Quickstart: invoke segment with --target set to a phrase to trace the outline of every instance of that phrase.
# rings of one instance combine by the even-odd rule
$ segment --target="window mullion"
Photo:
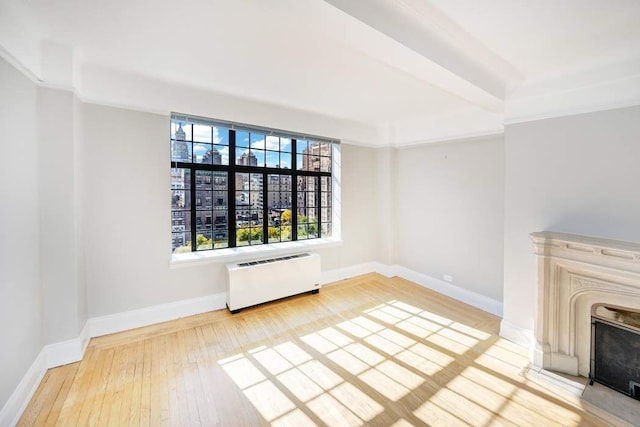
[[[291,224],[291,237],[292,241],[297,241],[297,218],[298,202],[297,204],[298,196],[298,181],[297,158],[297,140],[292,138],[292,169],[293,173],[292,178],[292,201]]]
[[[322,192],[322,176],[316,176],[317,183],[316,200],[316,210],[317,208],[316,217],[316,237],[321,238],[322,212],[322,202],[321,198]]]
[[[197,245],[196,210],[196,169],[193,167],[190,168],[190,197],[191,231],[191,249],[194,253],[197,249]]]
[[[264,171],[263,176],[262,198],[263,202],[262,204],[263,226],[263,244],[267,243],[269,242],[268,231],[269,224],[268,207],[268,173]]]
[[[236,131],[230,129],[229,134],[229,158],[228,156],[229,170],[227,179],[228,185],[228,212],[227,225],[228,247],[236,247],[236,201],[235,197],[236,179],[235,167],[236,135]]]

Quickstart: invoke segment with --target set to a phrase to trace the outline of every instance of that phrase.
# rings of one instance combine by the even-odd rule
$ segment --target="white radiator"
[[[295,255],[278,257],[270,259],[232,264],[227,264],[227,277],[226,288],[227,306],[233,313],[243,308],[289,296],[311,291],[317,291],[320,287],[320,255],[304,253]]]

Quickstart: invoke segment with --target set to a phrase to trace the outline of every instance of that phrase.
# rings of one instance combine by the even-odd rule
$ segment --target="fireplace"
[[[640,312],[640,244],[552,232],[531,233],[535,249],[538,282],[535,327],[536,346],[534,350],[533,363],[538,367],[580,376],[589,377],[592,370],[592,357],[595,353],[592,344],[594,329],[604,334],[604,339],[612,339],[608,334],[617,334],[619,329],[629,333],[629,327],[606,318],[618,309],[631,313]],[[627,384],[625,393],[640,393],[635,387],[631,392]],[[620,350],[627,357],[630,349],[625,347]],[[597,368],[601,374],[604,364],[600,364]],[[601,348],[597,355],[604,355]],[[619,388],[626,388],[618,383]]]
[[[591,366],[590,379],[634,398],[640,401],[640,311],[627,309],[622,307],[615,307],[602,304],[597,304],[592,307],[592,343]]]

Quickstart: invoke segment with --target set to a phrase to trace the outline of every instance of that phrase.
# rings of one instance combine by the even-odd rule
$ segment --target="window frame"
[[[177,141],[171,131],[169,136],[170,158],[170,170],[176,168],[189,171],[189,188],[181,191],[189,192],[190,208],[183,211],[190,215],[189,230],[185,229],[182,233],[189,232],[191,237],[191,251],[179,254],[174,252],[174,235],[182,231],[174,231],[174,210],[171,206],[171,246],[172,260],[176,255],[191,254],[212,254],[227,249],[235,250],[245,248],[256,248],[293,242],[302,243],[313,241],[331,239],[332,235],[323,236],[323,226],[327,223],[331,234],[335,229],[333,225],[333,196],[327,199],[329,203],[323,204],[323,177],[331,185],[325,192],[329,195],[333,195],[336,169],[333,159],[335,148],[339,141],[333,139],[271,129],[172,113],[170,117],[170,124],[178,123],[196,125],[204,125],[225,129],[228,133],[228,164],[200,163],[195,160],[194,144],[197,143],[192,126],[190,140],[184,140],[191,144],[191,162],[173,161],[172,146]],[[202,234],[204,230],[197,230],[198,194],[196,183],[197,171],[209,171],[214,182],[216,172],[226,172],[227,189],[226,224],[227,246],[215,248],[216,225],[212,223],[211,234],[211,249],[197,249],[198,233]],[[262,174],[262,238],[260,244],[238,245],[237,238],[238,226],[236,196],[236,173]],[[266,158],[263,166],[254,166],[237,164],[237,147],[251,152],[251,140],[248,147],[238,147],[236,139],[237,132],[249,132],[264,135],[265,141],[265,153],[274,150],[267,150],[266,143],[267,137],[273,136],[290,139],[290,151],[282,151],[280,146],[278,150],[280,160],[283,154],[290,154],[291,168],[269,167]],[[287,208],[291,211],[291,240],[269,241],[270,214],[269,199],[269,175],[290,176],[291,207]],[[316,184],[314,189],[316,228],[316,235],[298,239],[298,208],[309,208],[308,201],[302,206],[298,206],[298,177],[314,177]],[[328,157],[329,170],[299,170],[297,146],[299,141],[318,143],[318,151],[323,144],[328,144]],[[211,205],[212,218],[215,212],[217,192],[212,183],[211,191],[212,195]],[[324,218],[323,212],[329,212],[329,218]],[[213,147],[217,147],[212,138],[211,143]],[[313,155],[307,152],[309,158]]]

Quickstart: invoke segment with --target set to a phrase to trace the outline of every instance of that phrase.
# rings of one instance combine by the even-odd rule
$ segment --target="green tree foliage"
[[[262,228],[252,228],[251,231],[251,238],[253,241],[262,240]]]
[[[236,235],[238,241],[247,241],[249,240],[249,236],[250,230],[249,228],[241,228],[237,230]]]
[[[268,229],[269,236],[267,236],[271,239],[272,238],[279,238],[280,236],[280,228],[278,227],[274,227],[270,226]]]
[[[262,228],[239,228],[236,233],[237,241],[241,242],[248,241],[250,237],[252,241],[262,241]]]
[[[191,252],[191,242],[189,241],[183,245],[176,248],[173,253],[176,254]]]
[[[197,248],[200,249],[211,249],[212,247],[212,240],[201,234],[197,234],[196,240]]]
[[[292,217],[292,213],[291,210],[285,210],[281,215],[281,221],[283,224],[284,225],[289,225],[291,222]]]

